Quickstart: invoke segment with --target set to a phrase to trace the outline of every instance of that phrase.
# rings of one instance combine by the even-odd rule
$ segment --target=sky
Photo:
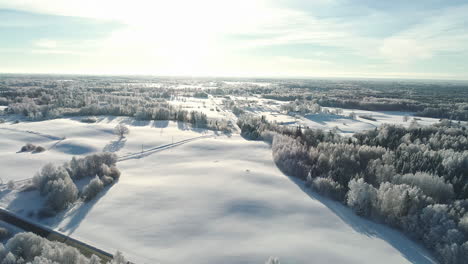
[[[431,79],[468,79],[468,0],[394,0],[390,1],[376,0],[183,0],[160,1],[132,0],[125,1],[115,0],[0,0],[0,73],[132,74],[155,75],[259,77],[353,77]]]

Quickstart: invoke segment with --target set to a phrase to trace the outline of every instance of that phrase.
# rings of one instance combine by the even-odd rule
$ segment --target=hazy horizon
[[[0,0],[0,31],[3,37],[0,41],[0,59],[5,62],[0,68],[0,72],[7,73],[103,75],[135,75],[252,78],[358,78],[467,80],[468,42],[468,3],[464,1],[393,1],[388,3],[369,1],[331,0],[310,1],[296,0],[292,1],[272,0],[230,2],[206,0],[194,2],[190,1],[105,1],[10,1]]]

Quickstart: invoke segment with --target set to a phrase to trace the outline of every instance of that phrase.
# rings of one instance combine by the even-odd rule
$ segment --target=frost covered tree
[[[53,215],[57,212],[65,209],[77,200],[79,191],[74,181],[82,179],[86,177],[95,177],[83,189],[82,196],[86,202],[95,197],[104,187],[116,181],[120,176],[120,172],[116,166],[117,156],[112,153],[97,153],[81,158],[73,157],[71,161],[57,167],[50,163],[45,165],[33,178],[33,186],[36,187],[41,195],[46,198],[46,208],[40,210],[40,217],[48,217]]]
[[[41,195],[46,197],[46,202],[49,207],[56,211],[64,210],[67,206],[76,201],[78,193],[78,189],[70,177],[67,171],[62,167],[56,167],[52,164],[48,164],[43,167],[41,171],[33,177],[33,182],[35,186],[39,189]]]
[[[435,175],[423,172],[417,172],[414,174],[410,174],[398,175],[394,177],[393,182],[400,184],[407,184],[411,186],[417,187],[421,189],[425,195],[432,197],[436,202],[440,202],[444,203],[447,202],[454,197],[454,192],[452,184],[446,183],[444,179]]]
[[[101,192],[104,187],[104,185],[103,183],[97,175],[96,177],[89,182],[84,188],[82,194],[84,198],[85,201],[89,201],[91,200],[98,195],[100,191]]]
[[[311,179],[311,184],[310,184],[312,189],[325,196],[341,201],[343,200],[346,193],[345,194],[345,189],[339,184],[332,179],[329,178],[319,177],[312,180]]]
[[[373,204],[375,203],[377,196],[377,192],[375,188],[368,184],[364,182],[362,178],[356,180],[354,179],[349,182],[349,190],[347,194],[347,203],[357,214],[365,216],[369,216],[371,213]]]
[[[274,257],[270,257],[265,263],[266,264],[280,264],[280,262],[278,258]]]
[[[36,235],[32,233],[23,232],[17,234],[8,240],[4,247],[0,242],[0,263],[17,264],[31,263],[34,264],[55,264],[59,263],[82,264],[101,264],[100,258],[94,255],[88,258],[75,248],[56,241],[51,241],[45,238]],[[128,264],[122,253],[117,252],[111,262],[113,264]]]
[[[130,131],[128,127],[126,125],[122,124],[118,124],[114,129],[114,134],[115,134],[121,138],[123,138],[130,133]]]
[[[123,252],[117,251],[114,255],[111,264],[127,264],[127,260],[126,259],[122,253]]]

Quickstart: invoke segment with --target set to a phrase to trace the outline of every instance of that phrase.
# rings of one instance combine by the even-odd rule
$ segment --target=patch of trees
[[[416,114],[417,116],[430,117],[450,119],[468,121],[468,104],[466,103],[459,103],[461,104],[451,105],[439,105],[436,107],[427,107],[422,110],[423,111],[418,111]]]
[[[340,81],[326,80],[285,80],[283,81],[277,81],[263,97],[283,101],[291,101],[304,99],[311,100],[314,98],[319,98],[318,103],[323,107],[334,107],[350,109],[358,109],[374,111],[406,111],[415,112],[419,116],[457,120],[468,121],[468,106],[466,102],[468,97],[468,91],[466,83],[452,83],[399,81],[399,82],[344,80]]]
[[[455,123],[445,121],[430,127],[412,127],[408,128],[392,125],[386,125],[374,130],[359,133],[352,137],[342,137],[332,132],[323,132],[318,130],[291,128],[282,128],[258,118],[243,118],[239,123],[244,136],[253,139],[262,139],[271,142],[274,159],[279,168],[289,175],[297,177],[306,181],[306,185],[321,194],[336,200],[350,207],[358,214],[387,224],[422,242],[443,263],[458,264],[465,263],[468,256],[468,156],[467,133],[464,127]]]
[[[97,122],[97,118],[93,116],[89,117],[85,117],[81,119],[80,118],[80,122],[85,123],[95,123]]]
[[[59,110],[55,109],[52,105],[39,105],[33,100],[29,98],[23,98],[22,102],[10,103],[5,111],[8,114],[18,114],[22,115],[26,117],[30,120],[40,120],[44,119],[55,118],[59,116],[60,114]]]
[[[367,120],[374,121],[378,121],[373,117],[371,116],[373,115],[359,115],[359,117]]]
[[[208,95],[195,89],[174,89],[163,87],[157,89],[147,88],[138,88],[119,84],[112,88],[107,87],[109,83],[98,83],[103,86],[99,88],[87,87],[87,82],[79,82],[79,86],[58,85],[50,81],[36,82],[39,87],[24,87],[12,89],[11,93],[3,100],[9,104],[4,113],[23,115],[29,120],[40,120],[57,118],[61,116],[103,115],[128,116],[141,120],[170,120],[192,123],[196,128],[217,129],[230,132],[232,128],[227,120],[209,120],[205,114],[194,111],[190,112],[175,107],[166,101],[177,93],[182,95],[186,94],[190,96],[194,95],[206,98]],[[83,118],[81,122],[94,122],[94,118]],[[52,83],[55,89],[47,88]]]
[[[79,264],[101,264],[101,259],[95,255],[88,258],[75,248],[57,241],[52,241],[29,232],[23,232],[17,234],[8,240],[4,246],[1,242],[0,245],[0,262],[3,264],[25,264],[23,263],[40,264],[70,263]],[[111,262],[106,264],[127,264],[127,261],[120,252],[117,252]]]
[[[410,111],[414,112],[417,111],[421,111],[425,108],[421,104],[412,100],[408,100],[400,98],[396,99],[367,97],[368,98],[353,98],[349,99],[337,98],[320,98],[317,103],[325,107],[334,107],[350,109],[359,109],[373,111]]]
[[[293,112],[297,113],[306,114],[311,113],[313,114],[322,112],[322,109],[320,105],[313,101],[299,100],[296,99],[295,101],[285,104],[281,106],[281,110],[286,112],[287,113]]]
[[[27,152],[40,153],[45,151],[46,150],[45,148],[41,146],[37,146],[31,143],[27,143],[27,144],[21,147],[20,152]]]
[[[302,95],[293,95],[275,94],[264,94],[262,97],[266,99],[271,99],[281,101],[292,101],[297,100],[304,99],[304,96]],[[306,97],[306,99],[312,99],[312,97]]]
[[[201,98],[204,99],[208,98],[208,94],[205,92],[201,91],[199,92],[195,92],[193,95],[193,97],[197,98]]]
[[[234,115],[238,117],[244,114],[245,112],[242,108],[237,106],[235,102],[235,101],[229,98],[227,98],[223,100],[223,106],[231,111]]]
[[[33,185],[39,191],[41,196],[45,197],[45,207],[39,211],[39,217],[47,217],[55,215],[58,212],[67,208],[81,198],[85,201],[91,201],[104,187],[109,185],[116,181],[120,176],[120,172],[115,165],[118,157],[112,153],[100,153],[90,155],[83,158],[79,158],[73,157],[71,161],[60,166],[56,166],[52,164],[45,165],[33,178]],[[80,191],[75,182],[85,178],[94,178]]]
[[[448,103],[440,104],[425,104],[411,100],[408,100],[400,98],[396,99],[380,98],[358,98],[354,99],[332,98],[322,98],[317,101],[321,106],[328,107],[335,107],[351,109],[359,109],[373,111],[407,111],[416,112],[415,116],[430,117],[435,118],[468,121],[468,103],[446,104]]]

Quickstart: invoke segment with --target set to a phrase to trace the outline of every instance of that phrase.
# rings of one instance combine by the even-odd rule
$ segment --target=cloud
[[[392,63],[405,64],[415,60],[426,59],[433,57],[433,52],[429,46],[414,39],[408,38],[396,37],[392,37],[384,40],[380,48],[382,55]]]
[[[206,74],[243,72],[252,74],[269,72],[286,75],[311,75],[336,73],[353,74],[345,67],[351,67],[358,73],[367,71],[371,74],[399,73],[403,68],[418,76],[422,74],[410,66],[421,61],[435,61],[444,53],[468,54],[468,15],[468,5],[427,9],[414,4],[411,11],[405,10],[405,1],[399,1],[400,7],[389,10],[375,7],[382,4],[342,0],[301,1],[247,0],[231,1],[209,0],[190,1],[176,0],[171,1],[75,0],[66,1],[58,0],[20,0],[14,1],[0,0],[0,7],[63,16],[76,16],[95,19],[118,21],[122,26],[90,39],[81,38],[68,41],[50,35],[35,41],[29,52],[54,55],[80,54],[95,57],[95,61],[88,61],[97,69],[111,69],[115,72],[136,71],[147,73],[189,73]],[[288,54],[287,50],[296,44],[303,44],[318,47],[306,57],[297,52]],[[284,48],[283,56],[273,53],[263,57],[257,56],[254,51],[267,47]]]
[[[442,53],[449,52],[462,53],[468,51],[468,27],[467,29],[468,21],[468,5],[443,9],[437,12],[432,11],[426,15],[422,21],[390,37],[384,39],[381,45],[380,50],[381,54],[391,62],[400,63],[407,63],[432,58]]]
[[[46,39],[41,39],[35,42],[35,46],[42,48],[51,49],[57,48],[57,41]]]

